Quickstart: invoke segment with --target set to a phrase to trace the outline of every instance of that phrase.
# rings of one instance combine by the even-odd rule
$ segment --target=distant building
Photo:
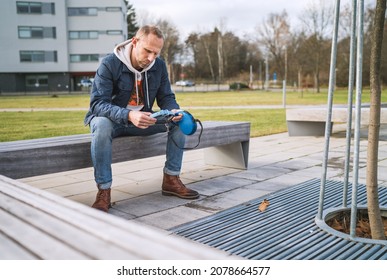
[[[124,0],[54,0],[32,1],[0,0],[0,94],[21,92],[25,94],[31,94],[35,92],[69,92],[87,90],[101,59],[113,50],[114,46],[127,38],[126,17],[126,8]]]

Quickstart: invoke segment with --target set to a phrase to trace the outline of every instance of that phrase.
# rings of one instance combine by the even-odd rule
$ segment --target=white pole
[[[265,75],[266,73],[265,82],[265,90],[268,90],[269,88],[269,69],[268,60],[268,56],[266,56],[265,67],[266,67],[265,71],[266,71]]]

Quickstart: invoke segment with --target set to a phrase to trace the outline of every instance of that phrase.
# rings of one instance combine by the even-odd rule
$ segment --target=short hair
[[[164,36],[163,33],[160,28],[154,25],[144,25],[146,26],[142,26],[136,33],[135,37],[138,39],[141,37],[145,35],[146,36],[150,34],[156,35],[159,38],[164,40]]]

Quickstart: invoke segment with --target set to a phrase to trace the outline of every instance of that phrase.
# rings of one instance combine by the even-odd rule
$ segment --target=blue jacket
[[[113,121],[124,125],[128,125],[128,115],[130,110],[126,108],[131,94],[133,90],[135,81],[134,73],[131,72],[126,65],[119,60],[114,53],[107,55],[102,61],[97,71],[93,83],[90,100],[90,107],[85,117],[84,122],[87,126],[94,116],[106,117]],[[143,83],[143,93],[149,95],[144,97],[145,101],[145,105],[143,111],[153,112],[152,110],[155,100],[160,109],[180,109],[176,101],[175,95],[172,91],[165,63],[162,59],[156,57],[155,64],[145,73],[147,81]]]

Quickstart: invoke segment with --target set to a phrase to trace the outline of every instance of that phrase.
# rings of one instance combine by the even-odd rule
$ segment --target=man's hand
[[[172,118],[172,121],[177,122],[178,122],[182,119],[183,115],[184,114],[180,113],[178,112],[180,112],[183,110],[175,109],[170,110],[174,113],[178,113],[180,114],[177,115]]]
[[[136,127],[143,129],[145,129],[149,127],[150,126],[155,124],[157,120],[154,118],[150,117],[151,113],[150,112],[136,111],[131,110],[129,113],[128,118],[129,121],[133,123]]]

